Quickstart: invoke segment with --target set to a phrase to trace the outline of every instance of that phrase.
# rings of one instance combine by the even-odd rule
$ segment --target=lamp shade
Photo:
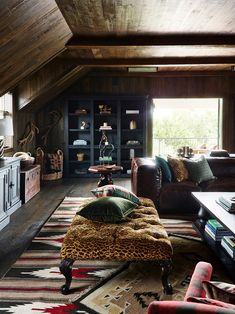
[[[13,124],[12,117],[9,115],[5,115],[3,119],[0,119],[0,136],[11,136],[15,135],[13,133]]]

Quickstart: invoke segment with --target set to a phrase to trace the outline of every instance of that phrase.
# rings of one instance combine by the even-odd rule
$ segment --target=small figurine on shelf
[[[89,124],[87,122],[83,121],[81,121],[81,124],[80,129],[82,130],[86,129],[89,129]]]
[[[102,124],[99,128],[100,131],[105,130],[112,130],[112,126],[108,125],[108,123],[106,122],[104,122],[103,125]]]
[[[81,124],[80,129],[83,130],[85,129],[85,125],[86,125],[85,121],[82,121]]]
[[[131,120],[129,125],[129,129],[132,130],[137,128],[137,125],[135,120]]]
[[[114,145],[108,142],[108,139],[106,135],[104,130],[103,129],[101,139],[99,144],[99,148],[100,152],[99,160],[102,165],[105,165],[105,163],[108,163],[112,161],[112,153],[114,149]]]
[[[79,161],[83,161],[84,159],[85,154],[83,152],[79,152],[78,154],[77,152],[77,160]]]
[[[103,114],[111,114],[111,107],[106,104],[102,105],[103,104],[99,105],[99,108],[100,112],[98,113]]]

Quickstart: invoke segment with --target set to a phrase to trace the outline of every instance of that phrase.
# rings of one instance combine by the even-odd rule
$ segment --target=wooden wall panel
[[[235,87],[233,88],[235,82],[235,78],[223,76],[207,77],[200,76],[192,77],[124,77],[119,77],[115,78],[107,76],[98,76],[97,77],[91,76],[85,77],[79,81],[79,84],[73,86],[70,90],[72,93],[75,88],[77,92],[82,93],[115,94],[115,93],[128,94],[148,94],[154,97],[220,97],[235,94]]]
[[[223,127],[222,134],[223,143],[223,147],[229,151],[235,153],[235,102],[235,97],[233,96],[225,96],[223,99],[223,118],[222,123]]]
[[[224,122],[223,137],[224,148],[231,152],[235,152],[235,129],[234,125],[235,117],[235,77],[224,76],[194,77],[113,77],[105,76],[105,71],[102,76],[87,75],[80,79],[69,88],[59,97],[49,103],[37,112],[37,124],[40,130],[44,128],[48,120],[48,112],[53,108],[60,108],[62,111],[64,100],[69,94],[85,95],[115,95],[119,94],[126,95],[149,95],[154,98],[161,97],[161,98],[180,97],[220,97],[224,99],[223,122]],[[57,128],[53,131],[49,141],[49,148],[54,149],[55,145],[63,149],[64,141],[63,122],[61,121]]]
[[[28,143],[23,147],[19,146],[19,140],[24,138],[24,132],[25,134],[27,124],[31,122],[36,123],[35,118],[35,114],[33,113],[28,113],[16,111],[14,117],[14,141],[13,146],[14,144],[14,152],[20,151],[29,152],[34,156],[36,144],[36,136],[33,137],[32,141]]]
[[[64,105],[63,100],[59,99],[56,100],[51,102],[50,101],[50,106],[45,106],[43,110],[38,111],[36,114],[36,123],[39,128],[40,132],[37,137],[37,140],[36,145],[42,147],[45,151],[49,152],[53,152],[57,149],[59,148],[64,150]],[[45,147],[43,144],[42,137],[45,133],[45,131],[47,131],[49,125],[53,122],[52,115],[49,113],[53,111],[54,110],[60,113],[61,113],[62,117],[59,121],[51,130],[48,135],[47,145]]]
[[[31,110],[30,105],[35,107],[43,103],[48,102],[51,98],[55,98],[56,95],[60,93],[82,75],[88,71],[89,71],[89,68],[85,69],[83,67],[79,66],[72,65],[68,62],[62,62],[58,59],[54,59],[34,74],[29,77],[20,83],[17,88],[18,100],[18,109],[25,108],[27,105],[27,110]],[[32,108],[33,111],[37,110],[37,108]]]
[[[51,84],[61,76],[65,75],[67,72],[73,68],[69,63],[61,62],[55,59],[34,74],[29,77],[20,83],[17,88],[18,92],[19,100],[18,104],[19,110],[25,106],[43,90],[47,86]]]
[[[234,125],[235,117],[235,78],[228,76],[214,76],[178,77],[113,77],[106,76],[104,72],[104,76],[92,76],[88,76],[80,80],[79,83],[70,88],[69,93],[86,94],[118,94],[141,95],[149,95],[154,98],[158,97],[163,98],[179,97],[184,98],[207,98],[205,97],[211,98],[215,97],[224,99],[223,114],[223,140],[224,148],[231,152],[235,152],[235,129]]]

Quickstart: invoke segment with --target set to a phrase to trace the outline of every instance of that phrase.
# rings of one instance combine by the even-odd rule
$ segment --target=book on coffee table
[[[235,213],[235,196],[227,197],[222,195],[217,199],[217,203],[220,205],[226,210],[231,213]]]

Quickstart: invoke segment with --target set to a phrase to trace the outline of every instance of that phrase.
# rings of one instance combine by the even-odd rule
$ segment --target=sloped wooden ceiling
[[[158,68],[158,72],[167,71],[225,70],[229,73],[235,64],[235,0],[229,0],[128,0],[0,0],[0,95],[19,85],[22,97],[22,107],[47,90],[53,80],[57,80],[60,87],[57,92],[61,89],[61,82],[65,82],[62,77],[72,80],[76,80],[76,72],[79,77],[85,67],[107,67],[126,71],[126,67],[137,66],[154,66]],[[62,61],[57,73],[46,80],[42,79],[43,72],[50,76],[50,70]]]
[[[71,0],[55,0],[74,36],[66,45],[68,49],[59,56],[61,57],[76,60],[78,65],[93,66],[129,66],[133,65],[178,66],[204,65],[212,67],[220,64],[220,69],[230,69],[235,63],[235,4],[234,0],[198,0],[194,1],[186,0],[167,0],[163,1],[155,0],[89,0],[85,1]]]
[[[57,5],[54,0],[0,0],[0,58],[1,62],[0,75],[0,95],[13,88],[23,79],[34,71],[41,67],[48,62],[58,54],[65,49],[65,44],[72,34]]]

